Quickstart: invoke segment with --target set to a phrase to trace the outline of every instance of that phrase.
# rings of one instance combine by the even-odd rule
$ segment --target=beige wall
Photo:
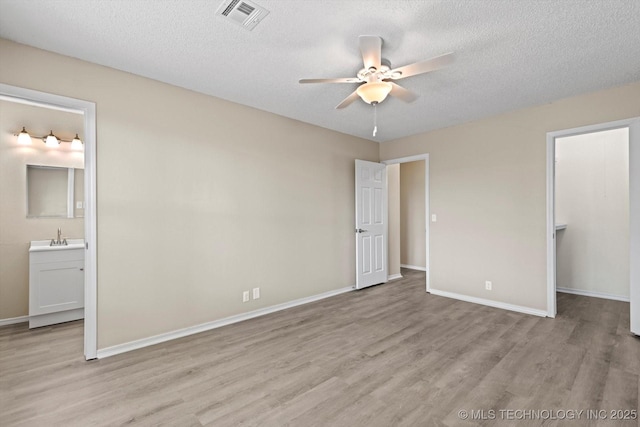
[[[401,218],[400,222],[401,234],[401,264],[410,266],[426,268],[425,194],[425,160],[419,161],[410,162],[400,164],[400,214]]]
[[[435,289],[546,311],[546,132],[640,116],[640,82],[631,84],[508,113],[460,125],[381,144],[380,157],[384,160],[426,153],[430,153],[430,208],[439,220],[430,227],[431,286]],[[493,282],[493,291],[484,291],[485,279]]]
[[[47,148],[42,141],[34,138],[30,146],[18,145],[14,134],[20,131],[23,125],[33,135],[46,135],[51,130],[62,139],[72,139],[76,132],[82,135],[83,117],[80,115],[0,100],[0,320],[28,315],[29,281],[29,258],[28,254],[29,242],[33,240],[46,240],[56,237],[57,227],[62,228],[64,236],[71,238],[83,238],[83,219],[53,218],[27,218],[26,177],[26,164],[83,168],[83,153],[69,150],[69,145],[64,143],[59,148],[53,149]]]
[[[565,223],[569,227],[557,233],[557,287],[593,292],[629,298],[629,128],[623,128],[556,139],[556,219],[558,223]]]
[[[354,206],[354,159],[378,161],[378,144],[115,70],[1,40],[0,82],[95,102],[97,106],[98,348],[106,347],[349,286],[355,285]],[[242,291],[261,287],[261,299],[242,304]],[[47,77],[42,78],[42,64],[47,64]]]
[[[400,164],[387,165],[388,201],[388,274],[391,276],[401,274],[400,255],[401,251],[400,217]]]

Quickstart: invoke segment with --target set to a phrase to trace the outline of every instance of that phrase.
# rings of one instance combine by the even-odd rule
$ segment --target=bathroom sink
[[[50,251],[56,251],[68,249],[75,249],[84,248],[84,239],[66,239],[68,244],[66,245],[57,245],[51,246],[51,240],[31,241],[29,252]]]

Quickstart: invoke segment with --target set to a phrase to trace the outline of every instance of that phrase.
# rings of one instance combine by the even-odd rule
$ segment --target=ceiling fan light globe
[[[377,82],[372,82],[366,83],[362,85],[357,88],[356,93],[360,96],[362,100],[369,104],[382,102],[387,96],[390,92],[393,86],[387,82],[379,81]]]

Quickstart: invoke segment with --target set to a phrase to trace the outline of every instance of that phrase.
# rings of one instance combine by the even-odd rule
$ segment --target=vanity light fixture
[[[49,135],[46,136],[45,141],[45,145],[52,148],[57,146],[61,144],[60,143],[59,139],[53,134],[51,130]]]
[[[83,150],[83,143],[77,133],[73,139],[74,140],[67,140],[61,139],[54,135],[52,129],[48,135],[42,136],[31,136],[26,130],[24,126],[18,134],[14,134],[19,138],[17,140],[19,144],[24,145],[28,145],[32,144],[32,138],[40,139],[44,142],[47,147],[54,148],[58,147],[62,142],[69,143],[72,150]]]
[[[76,134],[74,138],[71,142],[71,149],[78,150],[82,150],[83,148],[83,143],[80,139],[77,133]]]
[[[33,143],[29,134],[25,129],[25,127],[24,126],[18,135],[18,143],[21,145],[30,145]]]

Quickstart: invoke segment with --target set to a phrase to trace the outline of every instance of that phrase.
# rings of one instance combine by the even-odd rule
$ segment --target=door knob
[[[358,228],[359,229],[354,230],[357,232],[355,233],[361,233],[368,232],[368,230]]]

